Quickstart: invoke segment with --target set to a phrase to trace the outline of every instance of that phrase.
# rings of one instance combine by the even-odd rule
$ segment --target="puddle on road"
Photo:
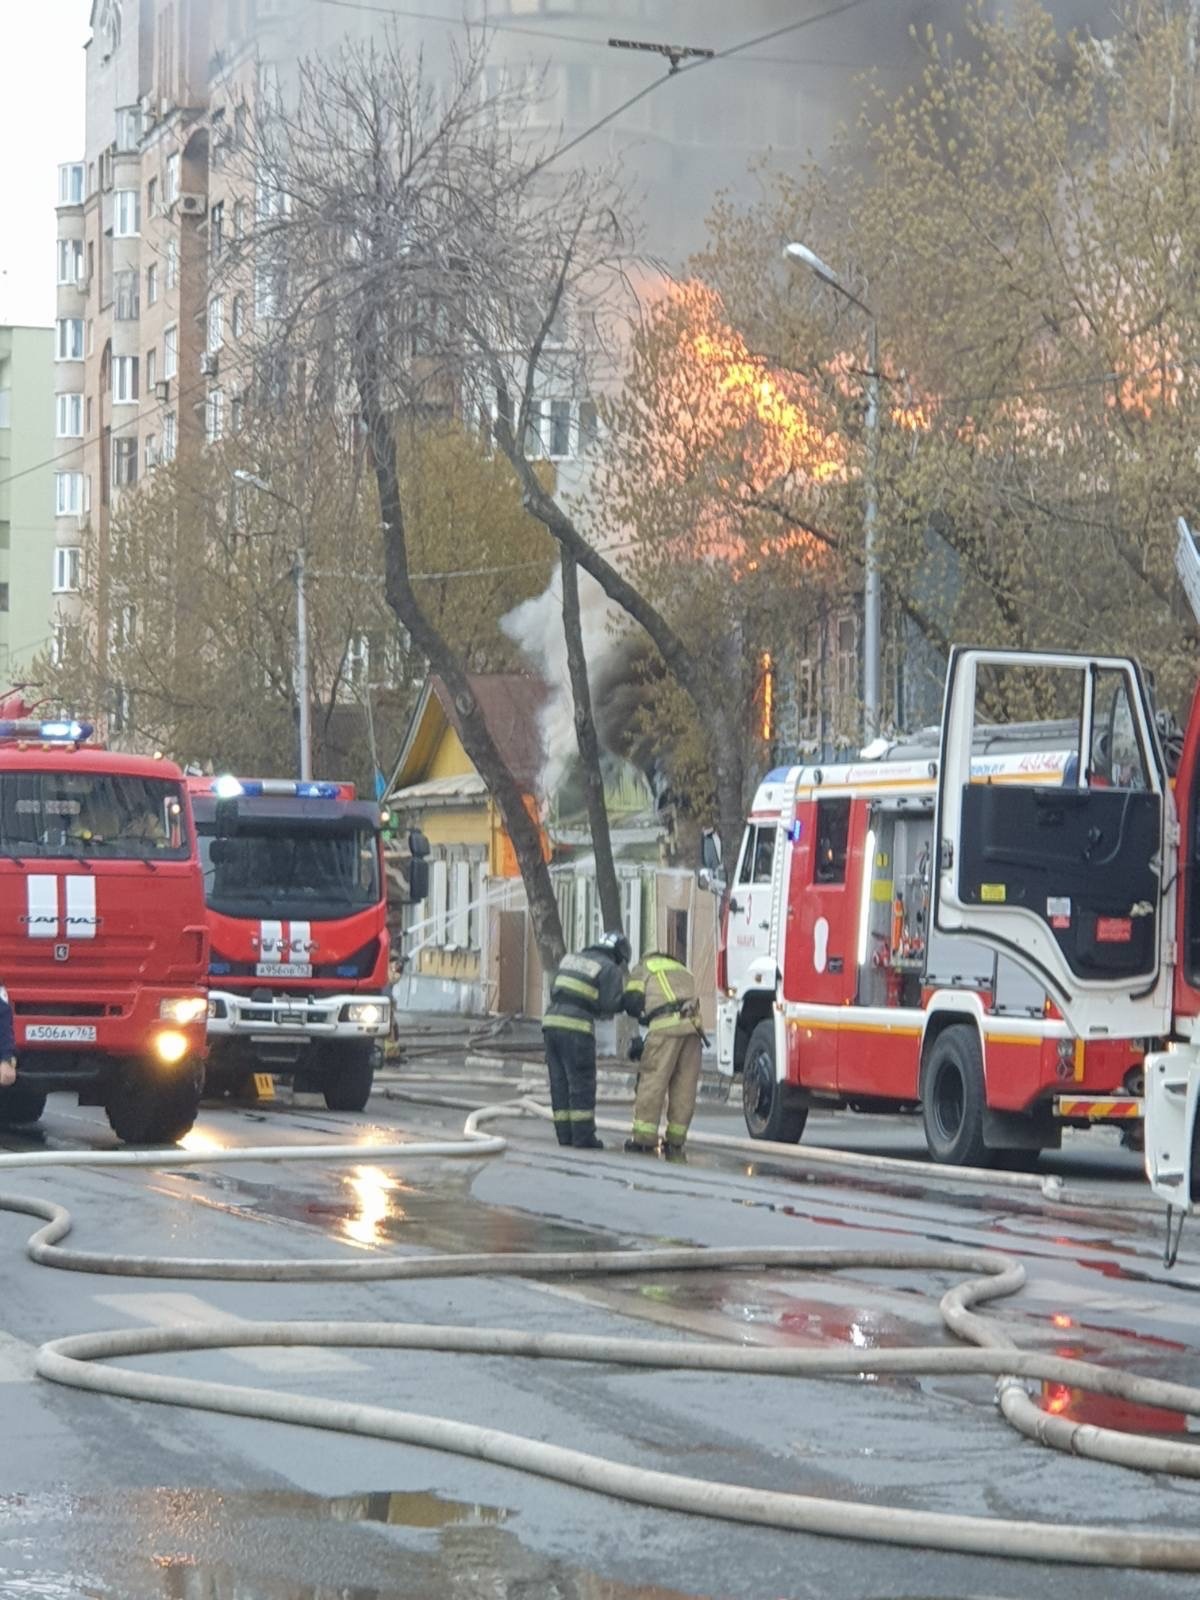
[[[43,1600],[430,1600],[476,1600],[483,1591],[513,1600],[700,1600],[694,1595],[653,1585],[631,1585],[529,1550],[504,1525],[514,1513],[504,1507],[454,1500],[429,1492],[375,1492],[329,1498],[292,1490],[152,1490],[102,1496],[62,1494],[0,1496],[0,1595]],[[62,1553],[56,1569],[39,1571],[7,1565],[17,1547]],[[415,1544],[354,1533],[354,1524],[427,1536]],[[74,1541],[85,1554],[72,1561],[67,1548]],[[13,1540],[11,1533],[35,1530],[37,1538]]]

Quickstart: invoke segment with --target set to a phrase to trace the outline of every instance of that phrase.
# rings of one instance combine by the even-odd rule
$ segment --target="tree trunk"
[[[569,673],[574,703],[574,718],[582,781],[595,861],[595,872],[603,924],[606,931],[624,931],[620,890],[615,867],[600,762],[600,750],[594,722],[582,635],[577,567],[573,554],[561,547],[562,609]]]
[[[462,745],[499,809],[522,876],[535,941],[544,973],[551,974],[563,958],[565,946],[556,896],[544,856],[540,830],[526,803],[526,798],[493,739],[459,659],[419,605],[410,581],[394,417],[373,399],[377,389],[368,373],[360,374],[359,389],[369,436],[379,497],[384,546],[386,599],[416,648],[443,682],[453,698]]]

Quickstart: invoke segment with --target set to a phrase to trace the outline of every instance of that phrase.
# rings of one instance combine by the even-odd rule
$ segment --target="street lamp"
[[[868,318],[869,344],[867,386],[867,456],[865,481],[864,534],[864,659],[863,676],[864,732],[867,743],[877,738],[880,726],[881,624],[881,595],[876,534],[877,512],[877,484],[880,438],[878,323],[873,310],[846,285],[822,259],[801,242],[790,242],[784,248],[785,257],[806,267],[818,278],[860,310]]]
[[[292,574],[296,589],[296,629],[295,680],[298,704],[299,776],[302,781],[312,780],[312,747],[306,588],[305,549],[303,536],[298,540],[294,554]],[[299,508],[276,491],[260,477],[243,469],[233,469],[233,479],[268,495],[302,518]]]

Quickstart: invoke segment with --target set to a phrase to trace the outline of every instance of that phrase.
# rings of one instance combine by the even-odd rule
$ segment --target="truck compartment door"
[[[933,922],[941,932],[967,934],[1018,962],[1037,979],[1081,1037],[1154,1037],[1167,1032],[1170,1017],[1175,838],[1173,805],[1168,790],[1148,692],[1136,663],[1127,659],[960,649],[953,652],[948,671],[939,761]]]

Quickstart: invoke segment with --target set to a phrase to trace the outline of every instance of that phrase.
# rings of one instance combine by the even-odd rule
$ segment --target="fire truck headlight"
[[[153,1047],[160,1061],[168,1065],[178,1064],[186,1055],[189,1048],[189,1041],[185,1035],[173,1029],[167,1029],[159,1032],[154,1038]]]
[[[208,1012],[208,999],[202,995],[177,998],[165,999],[160,1002],[160,1019],[180,1025],[184,1025],[197,1021]]]
[[[378,1002],[351,1003],[346,1009],[346,1017],[348,1021],[368,1026],[377,1026],[386,1019],[386,1007]]]

